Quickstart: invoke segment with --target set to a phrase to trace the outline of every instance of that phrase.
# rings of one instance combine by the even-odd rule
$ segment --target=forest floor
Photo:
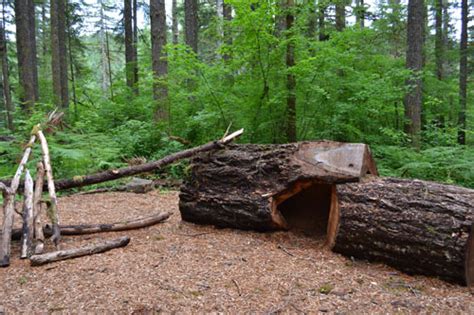
[[[190,313],[216,312],[237,313],[247,312],[268,313],[442,313],[474,313],[474,295],[466,288],[427,277],[406,275],[384,265],[352,260],[324,249],[321,240],[290,232],[260,233],[200,226],[181,221],[178,209],[178,193],[153,191],[143,195],[128,193],[109,193],[90,195],[73,195],[60,198],[62,224],[99,223],[123,221],[161,211],[172,211],[173,215],[168,221],[148,228],[131,231],[75,237],[63,236],[62,248],[69,248],[100,239],[129,235],[132,240],[127,247],[113,250],[106,253],[58,262],[38,267],[30,267],[29,262],[19,259],[19,242],[14,242],[12,266],[0,270],[0,313],[75,313],[112,311],[118,313],[150,314],[156,311]]]

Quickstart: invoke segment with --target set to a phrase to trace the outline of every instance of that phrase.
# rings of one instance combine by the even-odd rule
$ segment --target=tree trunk
[[[65,0],[51,0],[51,6],[50,11],[51,17],[51,57],[53,85],[53,90],[55,98],[55,102],[62,108],[68,108],[69,104],[68,83],[68,70],[67,61],[66,38],[66,13]]]
[[[34,187],[33,208],[34,231],[34,235],[35,245],[34,254],[40,254],[43,252],[45,239],[41,222],[41,214],[42,206],[41,201],[43,190],[44,177],[45,173],[44,164],[38,161],[37,166],[36,178]]]
[[[213,224],[220,227],[231,227],[243,229],[268,230],[286,229],[303,224],[288,211],[293,202],[300,203],[299,209],[304,213],[310,211],[308,205],[319,198],[311,199],[312,195],[292,200],[299,192],[309,189],[321,198],[332,195],[332,184],[356,181],[367,173],[378,174],[367,146],[363,144],[348,144],[335,142],[321,141],[319,142],[305,142],[281,145],[234,145],[211,154],[202,154],[193,159],[191,173],[181,188],[179,207],[183,220],[201,224]],[[328,201],[318,205],[322,216],[329,214]],[[314,223],[316,218],[312,218],[310,223]]]
[[[336,0],[335,9],[335,26],[336,30],[340,32],[344,30],[346,22],[346,14],[345,10],[346,10],[345,4],[345,0]]]
[[[435,0],[435,29],[436,33],[435,40],[435,53],[436,73],[437,79],[441,81],[444,77],[443,67],[444,61],[444,46],[443,23],[443,0]]]
[[[110,77],[110,70],[108,66],[108,59],[106,39],[106,35],[107,29],[106,29],[104,13],[104,9],[103,0],[98,0],[99,10],[99,22],[100,26],[99,33],[100,42],[101,56],[101,70],[102,80],[101,85],[104,95],[110,94],[110,87],[111,83],[109,79]]]
[[[288,142],[295,142],[297,139],[296,116],[296,80],[295,76],[292,72],[295,62],[294,51],[295,47],[293,35],[293,30],[294,16],[292,12],[294,5],[294,0],[287,0],[286,26],[287,32],[286,62],[287,72],[287,123],[286,136]]]
[[[224,2],[223,7],[223,14],[224,22],[223,33],[225,44],[229,47],[231,47],[233,42],[230,23],[232,20],[232,6],[228,3]],[[230,53],[225,52],[223,56],[224,61],[230,61],[231,57]],[[230,75],[229,78],[232,82],[232,78]]]
[[[10,88],[9,72],[9,68],[7,51],[7,42],[5,34],[5,24],[4,7],[3,9],[2,16],[3,20],[0,24],[0,61],[2,68],[2,73],[1,75],[3,98],[5,109],[5,114],[6,126],[10,131],[14,131],[13,118],[13,106]]]
[[[320,0],[318,4],[318,17],[319,37],[319,41],[325,41],[329,39],[329,35],[326,32],[326,25],[325,18],[327,7],[327,5]]]
[[[166,21],[165,0],[150,0],[151,35],[152,51],[152,65],[154,76],[154,83],[153,88],[154,98],[156,102],[155,119],[157,121],[169,121],[168,90],[166,82],[166,77],[168,73],[168,67],[164,47],[166,46],[167,28]]]
[[[185,42],[197,55],[198,51],[198,28],[199,27],[198,20],[198,0],[185,0]]]
[[[177,0],[172,0],[172,42],[174,45],[178,44],[179,40],[178,16],[177,9]]]
[[[133,90],[135,94],[138,94],[136,77],[135,76],[137,66],[134,54],[134,40],[133,19],[133,15],[132,0],[124,0],[124,16],[125,38],[125,51],[126,73],[126,82],[127,86]]]
[[[34,255],[30,257],[31,265],[33,266],[37,266],[57,261],[75,258],[105,252],[115,248],[123,247],[127,245],[130,241],[129,237],[125,236],[120,238],[115,239],[101,242],[96,244],[85,246],[80,248],[64,250],[38,255]]]
[[[74,69],[74,60],[72,44],[72,31],[73,33],[71,22],[71,18],[70,16],[72,9],[71,7],[70,11],[67,7],[66,10],[66,15],[67,37],[67,41],[68,45],[67,45],[69,60],[69,70],[70,70],[72,94],[74,110],[74,118],[77,122],[78,118],[77,103],[76,84],[76,77]]]
[[[356,24],[357,24],[361,27],[359,28],[364,28],[365,24],[365,7],[364,0],[356,0],[356,13],[355,11],[356,19]]]
[[[35,103],[38,99],[38,87],[37,64],[36,48],[35,25],[35,19],[34,4],[33,0],[15,0],[15,12],[16,34],[17,53],[20,90],[19,94],[23,109],[28,113],[31,111]]]
[[[467,99],[467,80],[468,76],[467,61],[468,49],[467,51],[468,33],[468,21],[469,9],[467,0],[462,0],[461,7],[462,11],[461,16],[461,35],[460,46],[459,79],[459,99],[460,107],[458,121],[458,143],[462,145],[466,145],[466,133],[467,125],[466,121]]]
[[[363,182],[337,186],[337,192],[339,219],[333,250],[348,256],[378,261],[386,263],[408,273],[434,276],[464,284],[474,284],[474,240],[472,226],[474,218],[473,204],[474,190],[424,181],[387,178],[373,178]]]
[[[421,73],[423,66],[423,48],[424,26],[424,0],[409,0],[408,9],[407,36],[407,44],[406,65],[407,69],[413,71],[412,77],[406,81],[410,91],[406,94],[404,101],[406,122],[405,126],[405,131],[411,138],[412,144],[415,148],[419,148],[420,144],[421,117],[422,105],[422,82]]]

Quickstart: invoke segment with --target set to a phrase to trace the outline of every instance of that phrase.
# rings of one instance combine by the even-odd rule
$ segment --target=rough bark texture
[[[68,72],[66,42],[66,11],[65,0],[51,0],[51,58],[53,85],[53,90],[56,103],[63,108],[67,108],[69,105],[68,80]]]
[[[129,237],[125,236],[120,238],[114,239],[91,245],[75,249],[71,249],[58,251],[44,254],[40,255],[34,255],[30,257],[31,265],[36,266],[45,264],[57,261],[75,258],[104,252],[112,249],[126,246],[130,241]]]
[[[18,62],[19,83],[21,88],[20,98],[22,103],[22,108],[28,112],[31,110],[38,98],[38,86],[37,63],[36,48],[35,25],[35,19],[34,4],[33,0],[15,0],[15,13],[17,54]]]
[[[0,24],[0,59],[1,67],[2,75],[1,73],[2,91],[2,95],[3,101],[5,108],[5,115],[6,125],[9,130],[14,131],[13,118],[13,106],[10,88],[9,69],[8,59],[7,52],[7,43],[5,34],[4,15],[3,13],[3,20]]]
[[[150,0],[150,7],[151,31],[152,55],[152,66],[154,77],[153,94],[156,101],[155,120],[158,121],[166,121],[169,119],[168,96],[168,89],[165,80],[168,73],[168,66],[164,49],[167,42],[167,30],[166,19],[165,0]]]
[[[340,216],[338,231],[333,250],[348,256],[384,262],[408,273],[430,275],[461,283],[473,283],[474,259],[474,251],[471,227],[474,219],[474,190],[424,181],[387,178],[372,178],[362,182],[337,186],[337,192]],[[470,246],[471,252],[467,253]]]
[[[198,19],[198,0],[184,0],[185,8],[185,42],[196,54],[198,51],[198,26],[199,28]]]
[[[177,5],[177,0],[172,0],[172,42],[174,45],[178,44],[179,40],[178,18]]]
[[[406,81],[410,91],[406,95],[404,100],[406,124],[405,125],[405,132],[410,136],[414,147],[419,147],[420,143],[421,118],[422,104],[422,86],[421,71],[423,67],[424,15],[425,8],[424,4],[424,0],[409,0],[408,7],[407,36],[406,68],[413,71],[412,78]]]
[[[124,17],[125,39],[125,51],[126,73],[126,82],[128,87],[132,88],[135,93],[138,93],[137,86],[138,77],[137,64],[134,47],[133,13],[132,0],[124,0]]]
[[[190,176],[182,186],[179,206],[183,220],[204,224],[213,224],[220,227],[231,227],[245,229],[266,230],[285,229],[289,226],[276,207],[293,195],[314,183],[331,184],[356,181],[368,173],[377,174],[376,169],[367,146],[362,144],[347,144],[335,142],[321,141],[319,142],[305,142],[282,145],[233,145],[224,150],[211,153],[202,154],[194,159]]]
[[[468,33],[468,15],[469,9],[467,0],[462,0],[461,7],[462,7],[461,20],[461,35],[460,50],[459,91],[459,99],[460,107],[458,119],[459,130],[458,133],[458,143],[462,145],[466,145],[466,134],[467,124],[466,120],[467,102],[467,79],[468,75],[467,62],[468,49],[467,51]]]

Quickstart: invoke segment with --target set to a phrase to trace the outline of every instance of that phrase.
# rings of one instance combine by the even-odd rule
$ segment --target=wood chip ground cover
[[[206,313],[211,312],[242,313],[248,312],[267,313],[328,313],[347,314],[374,313],[474,313],[474,296],[467,288],[426,277],[406,275],[384,265],[351,260],[322,248],[322,240],[291,232],[262,233],[220,229],[181,222],[178,209],[178,193],[153,191],[147,194],[115,193],[61,197],[60,202],[62,224],[105,223],[124,221],[162,211],[173,211],[173,216],[164,223],[140,230],[72,237],[63,237],[61,248],[70,248],[107,238],[129,235],[132,239],[127,247],[96,255],[31,268],[28,261],[19,259],[19,242],[14,242],[12,263],[9,268],[0,269],[0,313],[62,313],[105,312],[148,314],[156,312]],[[46,251],[53,250],[50,244]],[[17,227],[20,220],[16,217]]]

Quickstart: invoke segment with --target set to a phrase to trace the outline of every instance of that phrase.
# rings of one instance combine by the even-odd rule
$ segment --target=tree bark
[[[53,85],[53,90],[55,98],[55,102],[62,108],[69,108],[68,77],[67,53],[66,46],[66,11],[65,0],[51,0],[50,15],[51,13],[51,58]]]
[[[127,86],[133,90],[135,94],[138,94],[137,82],[135,74],[137,73],[137,67],[136,60],[134,54],[134,41],[133,18],[133,13],[132,0],[124,0],[124,16],[125,38],[125,51],[126,73],[126,80]]]
[[[462,0],[461,5],[461,29],[460,50],[459,73],[459,99],[460,107],[458,119],[458,143],[462,145],[466,145],[466,134],[467,124],[466,120],[467,102],[467,81],[468,75],[467,58],[468,52],[467,48],[468,36],[468,22],[469,8],[467,0]]]
[[[153,92],[156,103],[155,118],[156,121],[169,121],[169,116],[168,89],[165,81],[168,73],[168,66],[164,49],[167,42],[166,38],[167,36],[166,13],[164,0],[150,0],[151,35],[152,51],[152,65],[154,76]]]
[[[329,39],[329,35],[326,32],[326,25],[325,18],[327,7],[327,5],[320,0],[318,4],[318,17],[319,37],[319,41],[325,41]]]
[[[22,237],[21,244],[21,258],[27,258],[32,252],[32,245],[34,229],[33,210],[33,180],[28,169],[25,169],[25,179],[24,200],[23,211],[22,215],[23,219]]]
[[[7,42],[5,34],[5,17],[4,12],[5,8],[3,8],[2,13],[3,20],[0,24],[0,61],[2,68],[2,93],[5,109],[5,114],[6,126],[10,131],[14,131],[13,118],[13,106],[10,88],[9,69],[7,50]]]
[[[178,21],[177,4],[177,0],[172,0],[172,43],[175,45],[177,45],[179,41],[179,30],[178,25],[179,27]]]
[[[286,215],[285,202],[307,188],[322,187],[324,194],[331,194],[331,184],[357,181],[367,173],[378,174],[367,145],[361,144],[347,144],[336,142],[321,141],[319,142],[305,142],[281,145],[234,145],[211,154],[202,154],[193,159],[190,177],[182,184],[179,207],[183,220],[201,224],[211,224],[221,227],[231,227],[243,229],[268,230],[287,229],[293,226],[292,218]]]
[[[129,237],[125,236],[120,238],[115,239],[101,242],[96,244],[85,246],[80,248],[64,250],[53,252],[48,253],[40,255],[34,255],[30,257],[31,265],[33,266],[37,266],[57,261],[75,258],[90,255],[101,253],[108,251],[112,249],[126,246],[130,241]]]
[[[356,13],[355,11],[356,19],[356,24],[357,24],[361,27],[359,28],[364,28],[365,24],[365,7],[364,0],[356,0]]]
[[[390,178],[373,178],[363,182],[337,186],[339,220],[333,250],[348,256],[383,262],[408,273],[434,276],[464,284],[474,284],[474,242],[472,226],[474,218],[473,204],[474,190],[453,186],[418,180],[406,180]]]
[[[110,77],[110,70],[108,66],[108,57],[106,39],[106,33],[107,31],[105,21],[103,0],[98,0],[99,10],[99,22],[100,26],[99,35],[100,39],[101,57],[101,68],[102,80],[101,85],[103,93],[106,95],[110,93],[111,83],[109,79]]]
[[[437,79],[441,81],[444,77],[443,65],[444,63],[444,45],[443,22],[443,0],[435,0],[435,33],[436,31],[435,40],[435,53],[436,73]]]
[[[198,30],[199,26],[198,21],[198,0],[184,0],[185,8],[185,44],[191,48],[194,53],[198,54]]]
[[[19,94],[23,109],[28,113],[31,112],[32,109],[39,96],[38,89],[37,63],[36,48],[35,25],[35,19],[34,4],[33,0],[15,0],[15,12],[16,34],[17,53],[20,90]]]
[[[421,73],[423,66],[423,49],[424,27],[424,0],[409,0],[408,7],[407,38],[406,68],[413,72],[412,77],[407,82],[409,91],[406,95],[404,100],[406,124],[405,125],[405,131],[411,138],[412,144],[415,148],[419,148],[420,144],[421,119],[422,103],[422,82]]]
[[[233,46],[232,45],[233,41],[230,23],[232,20],[232,6],[224,1],[223,8],[223,16],[224,22],[223,29],[223,33],[225,44],[229,47]],[[227,62],[231,60],[231,55],[227,52],[225,52],[223,56],[223,60]],[[233,82],[233,80],[232,76],[229,76],[230,81]]]
[[[294,54],[295,46],[293,36],[293,30],[294,16],[292,12],[294,5],[294,0],[287,0],[286,7],[286,31],[287,40],[286,55],[287,79],[287,123],[286,136],[288,142],[295,142],[297,139],[296,116],[296,80],[295,76],[292,72],[293,68],[295,65],[295,58]]]
[[[345,10],[346,10],[345,0],[336,0],[335,9],[335,26],[336,30],[340,32],[344,30],[346,23],[346,14]]]

